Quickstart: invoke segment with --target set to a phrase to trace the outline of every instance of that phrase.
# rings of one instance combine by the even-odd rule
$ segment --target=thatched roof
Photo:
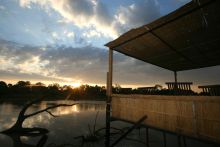
[[[109,48],[127,55],[135,58],[169,70],[176,71],[188,70],[193,69],[212,66],[220,65],[220,0],[199,0],[199,3],[194,1],[187,4],[173,12],[149,24],[143,26],[136,29],[132,29],[115,40],[106,44]]]

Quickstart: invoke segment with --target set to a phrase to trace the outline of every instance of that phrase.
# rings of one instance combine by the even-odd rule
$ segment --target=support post
[[[146,127],[146,147],[149,147],[149,129],[150,128]]]
[[[105,143],[105,147],[109,147],[110,145],[110,119],[111,103],[112,87],[112,75],[113,71],[112,73],[113,69],[113,50],[111,49],[109,49],[109,70],[107,74],[107,93],[106,108],[106,128]]]
[[[175,83],[177,83],[177,72],[175,70],[174,73]]]
[[[184,147],[187,147],[186,141],[186,137],[184,135],[183,137],[183,141]]]
[[[112,93],[112,82],[113,68],[113,50],[111,49],[109,49],[109,68],[108,72],[107,87],[107,96],[110,97]]]
[[[178,134],[177,136],[178,140],[178,147],[181,147],[181,135]]]
[[[178,89],[177,85],[178,87],[177,82],[177,73],[178,72],[174,71],[174,77],[175,81],[174,88],[174,93],[177,94]]]
[[[163,130],[163,142],[164,140],[163,144],[164,142],[164,147],[166,147],[167,143],[166,142],[166,134]]]

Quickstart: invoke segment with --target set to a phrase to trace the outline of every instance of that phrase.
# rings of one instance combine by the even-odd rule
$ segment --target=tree
[[[120,85],[116,83],[112,90],[113,90],[113,93],[120,93],[121,89],[122,89]]]
[[[4,81],[0,81],[0,94],[5,94],[7,92],[8,86]]]
[[[157,83],[154,87],[156,88],[154,89],[161,90],[163,89],[163,86],[158,84]]]
[[[30,81],[18,81],[15,85],[19,87],[26,87],[31,85]]]
[[[7,88],[8,87],[6,83],[4,81],[0,81],[0,88],[4,88],[2,87]]]
[[[38,82],[34,85],[41,86],[45,86],[45,84],[41,82]]]
[[[12,88],[13,86],[10,82],[8,85],[8,88]]]

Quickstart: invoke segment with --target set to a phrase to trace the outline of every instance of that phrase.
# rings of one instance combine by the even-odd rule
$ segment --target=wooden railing
[[[203,86],[197,86],[202,89],[203,93],[201,94],[207,95],[216,96],[220,96],[220,85],[207,85]]]
[[[168,90],[174,91],[173,95],[174,94],[179,95],[190,95],[192,92],[191,85],[194,83],[190,82],[166,82],[167,86],[168,86]]]

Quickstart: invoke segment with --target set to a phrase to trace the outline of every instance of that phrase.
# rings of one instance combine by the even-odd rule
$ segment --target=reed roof
[[[190,2],[173,12],[167,15],[162,17],[155,21],[135,29],[133,29],[125,33],[118,38],[104,45],[110,48],[124,54],[135,58],[169,70],[176,71],[188,70],[193,69],[206,67],[220,65],[220,0],[195,0]]]

